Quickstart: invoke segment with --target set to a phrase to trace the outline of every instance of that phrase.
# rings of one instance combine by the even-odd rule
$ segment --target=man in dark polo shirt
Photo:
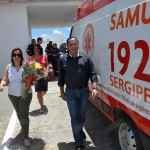
[[[26,53],[27,51],[28,56],[32,56],[33,54],[33,48],[36,42],[35,38],[34,40],[33,38],[31,41],[31,45],[30,43],[27,47]]]
[[[37,40],[37,44],[39,45],[42,55],[43,53],[43,49],[41,45],[43,42],[43,38],[42,37],[38,37]]]
[[[63,100],[67,100],[67,103],[70,114],[73,134],[76,146],[76,150],[79,150],[84,149],[84,140],[86,137],[85,133],[83,131],[83,127],[86,117],[86,112],[88,101],[89,93],[88,84],[89,78],[93,86],[92,95],[94,99],[97,95],[97,78],[92,60],[86,55],[80,52],[79,49],[79,43],[76,37],[71,37],[67,39],[67,48],[69,52],[69,53],[61,57],[60,64],[60,69],[58,81],[58,86],[60,86],[60,93]],[[66,84],[66,93],[65,95],[64,88],[64,84]]]

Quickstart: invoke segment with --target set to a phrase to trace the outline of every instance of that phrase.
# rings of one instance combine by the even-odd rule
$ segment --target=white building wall
[[[13,3],[9,4],[9,3],[7,4],[0,4],[0,78],[2,78],[5,66],[9,63],[10,63],[12,49],[18,47],[22,49],[24,53],[24,56],[27,58],[26,52],[26,48],[28,44],[30,39],[29,40],[30,34],[28,28],[28,21],[27,14],[27,10],[25,5],[21,5],[16,3],[12,4]]]
[[[42,2],[44,1],[38,2],[29,2],[21,3],[21,1],[17,1],[20,3],[13,1],[9,3],[0,3],[0,79],[2,78],[5,66],[9,63],[10,63],[10,58],[11,52],[13,48],[19,47],[23,50],[24,56],[26,59],[27,57],[26,50],[27,46],[30,42],[32,36],[31,35],[31,28],[33,28],[32,23],[35,25],[36,21],[38,25],[38,27],[43,25],[48,27],[48,28],[52,27],[51,25],[51,19],[44,18],[43,16],[47,16],[48,13],[53,15],[53,12],[46,11],[46,14],[44,14],[45,10],[44,12],[43,10],[45,6],[54,7],[58,8],[61,6],[66,6],[67,4],[66,10],[68,6],[72,7],[76,6],[81,2],[73,1],[62,1],[62,2],[55,0],[57,1],[47,2]],[[56,37],[51,37],[53,42],[57,42],[59,48],[59,46],[63,41],[61,36],[60,35],[56,35]],[[56,22],[54,20],[53,25],[55,24],[61,24],[63,21],[66,26],[67,24],[68,23],[64,20],[59,21],[59,23],[57,21],[59,19],[56,19]],[[43,18],[41,19],[42,21],[41,22],[37,21],[40,18]],[[42,8],[40,9],[43,13],[40,12],[38,8]],[[68,13],[64,15],[68,17]],[[72,21],[68,21],[69,25]],[[46,42],[42,43],[46,45]],[[45,45],[43,45],[43,48],[45,48]],[[58,39],[62,39],[60,40],[58,42]],[[40,17],[38,15],[41,14]],[[69,18],[70,20],[73,18]]]

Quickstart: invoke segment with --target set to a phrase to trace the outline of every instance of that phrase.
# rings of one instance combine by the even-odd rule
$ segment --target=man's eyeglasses
[[[20,54],[13,54],[13,57],[20,57],[20,59],[22,55]]]

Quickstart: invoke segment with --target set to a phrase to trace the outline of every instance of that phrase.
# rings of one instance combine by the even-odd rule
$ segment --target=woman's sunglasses
[[[20,54],[14,54],[11,56],[16,57],[20,57],[20,59],[22,55]]]

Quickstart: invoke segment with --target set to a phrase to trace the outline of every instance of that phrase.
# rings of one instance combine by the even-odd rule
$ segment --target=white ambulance
[[[75,18],[75,22],[71,31],[71,36],[74,36],[78,38],[80,45],[80,50],[82,51],[91,57],[94,63],[99,80],[98,85],[98,98],[89,100],[115,124],[117,124],[117,134],[119,149],[126,150],[150,150],[150,0],[85,0],[82,4],[78,6]]]

